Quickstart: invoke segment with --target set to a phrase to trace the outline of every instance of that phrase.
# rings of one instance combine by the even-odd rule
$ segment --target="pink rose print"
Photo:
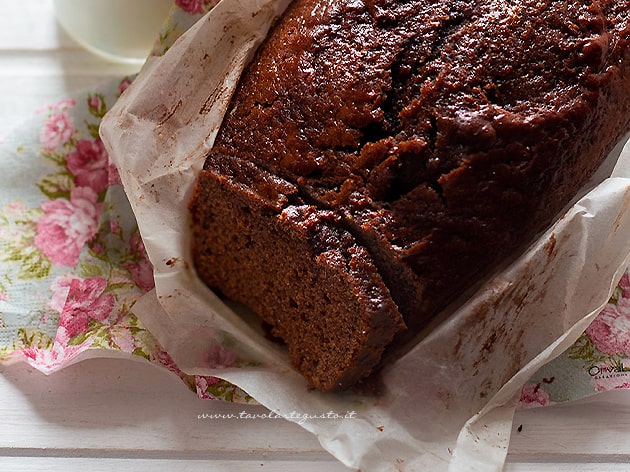
[[[620,296],[616,305],[608,304],[586,330],[587,334],[595,346],[600,352],[611,355],[624,354],[630,358],[630,281],[628,274],[624,274],[618,286],[622,289],[622,295]]]
[[[15,215],[19,215],[28,210],[28,208],[23,202],[19,201],[15,201],[10,203],[6,206],[8,214]]]
[[[52,294],[51,299],[48,303],[48,307],[60,313],[62,312],[65,306],[68,295],[73,278],[70,274],[57,278],[52,282],[51,287]]]
[[[66,365],[70,361],[86,349],[84,346],[66,346],[55,341],[51,349],[45,348],[29,348],[19,351],[14,351],[15,355],[21,353],[31,365],[46,373],[51,373]]]
[[[118,221],[112,218],[109,222],[110,228],[110,232],[117,235],[122,233],[122,231],[120,225]]]
[[[55,111],[62,112],[70,109],[76,106],[77,103],[75,99],[71,98],[65,98],[52,105],[45,106],[36,110],[36,113],[39,114],[45,113],[51,111]]]
[[[121,184],[121,179],[117,168],[114,163],[113,164],[110,159],[108,163],[108,169],[107,167],[108,175],[108,184],[109,186],[113,185],[117,185]]]
[[[602,363],[590,367],[589,372],[594,389],[598,392],[608,391],[618,389],[626,389],[630,388],[630,368],[622,364],[610,364]]]
[[[110,330],[110,335],[112,340],[121,351],[131,353],[136,349],[137,345],[133,334],[130,329],[122,327],[118,327]]]
[[[71,117],[65,112],[60,112],[54,113],[49,117],[40,131],[39,136],[39,141],[44,147],[45,151],[53,151],[70,140],[74,134],[74,128]]]
[[[123,80],[122,80],[118,87],[118,91],[120,95],[121,94],[131,85],[131,81],[129,79],[125,79]]]
[[[230,367],[234,365],[237,359],[236,354],[231,350],[219,344],[213,344],[206,352],[204,358],[204,364],[210,368],[221,368]]]
[[[104,114],[105,104],[102,99],[99,95],[93,95],[89,97],[88,102],[88,106],[93,113],[96,114]]]
[[[111,293],[103,293],[107,287],[107,280],[102,277],[89,277],[91,278],[81,279],[75,278],[70,281],[69,291],[65,305],[59,319],[59,328],[63,330],[63,335],[59,336],[62,340],[66,340],[84,331],[88,328],[90,319],[98,321],[104,321],[111,315],[114,304],[114,297]]]
[[[57,104],[52,105],[51,109],[59,111],[63,111],[68,110],[76,106],[76,100],[72,98],[65,98],[56,103]]]
[[[106,103],[102,94],[94,93],[96,94],[89,94],[87,99],[88,111],[94,116],[98,118],[102,118],[107,111]]]
[[[102,245],[98,242],[95,242],[90,245],[90,250],[94,253],[100,256],[104,256],[105,254],[105,250]]]
[[[543,406],[547,406],[553,404],[550,400],[548,393],[542,388],[540,384],[527,384],[522,388],[521,397],[519,403],[519,407],[527,409],[527,408],[531,408]]]
[[[73,266],[77,264],[82,249],[86,242],[92,239],[97,232],[101,206],[97,201],[97,195],[93,189],[88,187],[77,187],[71,191],[70,200],[60,199],[45,201],[41,207],[44,213],[37,225],[37,232],[34,243],[54,264],[65,266]]]
[[[205,12],[206,8],[215,6],[219,0],[176,0],[176,5],[180,8],[186,12],[190,14],[199,14]]]
[[[626,381],[624,382],[612,383],[604,384],[597,382],[595,382],[595,387],[596,391],[600,392],[607,391],[615,389],[629,389],[630,387],[630,382]]]
[[[153,268],[147,256],[144,244],[138,233],[134,233],[130,239],[130,253],[134,259],[123,264],[123,267],[129,271],[135,284],[146,293],[155,287],[153,272]]]
[[[153,289],[155,285],[153,274],[153,268],[150,262],[146,259],[141,259],[143,260],[122,264],[129,271],[134,282],[143,292],[147,292]]]
[[[207,389],[211,386],[220,382],[220,379],[214,377],[202,376],[197,375],[195,378],[195,384],[197,396],[201,399],[215,399],[215,397],[207,393]]]
[[[91,187],[97,194],[108,186],[109,176],[109,158],[101,139],[94,140],[84,139],[78,142],[75,151],[67,155],[66,162],[68,170],[75,176],[74,180],[77,185],[83,187]]]
[[[153,360],[155,363],[166,368],[179,376],[183,375],[181,371],[177,366],[171,356],[165,351],[160,349],[155,354]]]
[[[204,0],[176,0],[176,5],[186,12],[192,14],[203,13],[205,4]]]

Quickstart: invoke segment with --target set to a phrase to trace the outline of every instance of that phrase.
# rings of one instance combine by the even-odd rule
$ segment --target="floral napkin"
[[[251,397],[225,381],[211,377],[184,374],[134,315],[134,303],[153,288],[153,275],[136,222],[124,192],[116,169],[109,159],[98,133],[101,119],[134,78],[123,78],[57,101],[34,112],[33,118],[0,141],[0,362],[25,361],[42,372],[51,373],[85,358],[124,355],[145,360],[176,373],[200,398],[217,398],[229,401],[252,401]],[[178,1],[156,41],[153,54],[162,54],[169,45],[213,5],[207,1]],[[229,364],[233,356],[229,350],[218,348],[209,353],[209,362]]]
[[[109,159],[98,134],[100,120],[134,78],[122,77],[117,80],[57,101],[35,112],[32,119],[6,137],[0,137],[0,362],[25,361],[42,372],[51,373],[85,358],[124,356],[144,360],[176,373],[199,397],[241,402],[254,402],[245,392],[225,381],[213,377],[185,374],[134,314],[134,304],[153,289],[153,273],[132,211],[124,192],[116,169]],[[541,369],[522,390],[521,407],[541,406],[578,399],[600,391],[630,387],[630,280],[626,271],[607,306],[575,344],[562,355]],[[171,14],[160,32],[152,54],[160,55],[217,1],[204,0],[177,0]],[[208,354],[208,364],[228,366],[234,364],[236,356],[228,346],[216,345]]]
[[[549,405],[579,399],[600,392],[616,389],[630,389],[630,278],[627,269],[607,305],[576,342],[560,356],[539,370],[523,389],[520,406],[524,408]]]

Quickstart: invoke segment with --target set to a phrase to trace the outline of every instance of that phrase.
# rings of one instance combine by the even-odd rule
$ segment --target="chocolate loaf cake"
[[[392,340],[418,332],[444,306],[545,227],[589,179],[613,147],[630,128],[630,1],[450,0],[295,0],[274,28],[241,79],[216,140],[198,180],[191,204],[194,260],[199,276],[212,288],[250,307],[286,342],[293,363],[313,386],[322,390],[345,389],[371,372]]]

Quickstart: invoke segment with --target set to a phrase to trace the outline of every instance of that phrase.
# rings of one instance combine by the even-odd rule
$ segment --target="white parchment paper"
[[[574,343],[608,299],[612,289],[627,266],[630,252],[630,149],[617,148],[600,174],[600,182],[582,198],[521,257],[484,284],[470,300],[440,323],[415,347],[381,373],[381,395],[327,394],[308,390],[303,379],[293,370],[283,349],[265,339],[255,319],[240,314],[223,303],[197,279],[191,262],[188,204],[194,182],[218,128],[240,73],[266,34],[271,23],[285,8],[289,0],[224,0],[175,43],[162,58],[152,58],[102,122],[101,136],[119,171],[155,271],[156,289],[135,305],[136,314],[187,374],[216,375],[237,385],[272,410],[314,433],[326,449],[346,465],[366,471],[405,470],[501,470],[505,459],[515,403],[522,386],[536,369]],[[237,367],[209,367],[202,362],[204,349],[217,339],[230,339],[242,360]]]

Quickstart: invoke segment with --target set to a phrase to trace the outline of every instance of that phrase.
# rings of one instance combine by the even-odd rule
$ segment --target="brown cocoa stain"
[[[158,204],[160,203],[160,193],[155,188],[155,184],[151,184],[150,189],[151,194],[154,196],[155,203]]]
[[[496,388],[493,387],[493,379],[487,377],[481,384],[477,395],[480,399],[485,400],[489,398],[491,394],[495,393]],[[505,382],[499,382],[498,386],[502,385]]]
[[[223,86],[217,86],[203,103],[199,111],[199,115],[204,115],[210,112],[220,96],[225,95],[229,87]]]
[[[549,261],[555,258],[556,248],[556,242],[557,244],[555,233],[551,233],[547,242],[546,243],[546,248],[547,256]]]
[[[444,406],[445,410],[450,410],[452,408],[453,404],[453,393],[447,388],[439,388],[437,392],[437,398],[441,401]]]
[[[630,194],[626,192],[626,194],[623,201],[622,208],[620,209],[618,214],[614,222],[613,227],[613,232],[616,233],[621,225],[621,221],[628,210],[628,207],[630,207]]]
[[[528,320],[520,319],[526,308],[534,305],[546,297],[548,291],[546,279],[542,284],[540,279],[550,268],[558,255],[558,242],[556,236],[553,232],[544,243],[544,260],[542,264],[537,260],[530,262],[523,272],[526,276],[495,294],[491,294],[485,302],[479,304],[467,319],[453,348],[454,355],[458,356],[465,352],[475,353],[472,364],[473,376],[483,375],[484,366],[502,364],[502,370],[494,369],[490,372],[485,372],[488,377],[482,380],[477,393],[479,398],[485,399],[492,395],[502,385],[521,369],[528,356],[522,340],[528,326]],[[499,318],[492,315],[502,307],[510,307],[507,317]]]
[[[159,126],[161,126],[169,120],[178,110],[183,104],[182,100],[180,98],[175,105],[171,110],[167,110],[163,112],[161,117],[157,124]]]
[[[176,257],[173,257],[169,259],[165,262],[166,265],[170,267],[173,266],[178,263],[180,259]]]
[[[513,289],[501,291],[502,292],[478,305],[474,311],[470,313],[466,322],[460,331],[460,334],[454,346],[454,355],[458,356],[465,351],[476,351],[479,355],[472,364],[475,368],[487,361],[490,354],[495,351],[496,344],[504,342],[506,336],[511,331],[508,327],[508,320],[495,318],[490,315],[498,309],[496,308],[506,302],[504,300],[510,296]]]
[[[178,265],[180,269],[185,270],[189,270],[190,266],[188,262],[185,260],[181,259],[177,257],[173,257],[165,261],[165,264],[170,267],[172,267],[176,265]]]

